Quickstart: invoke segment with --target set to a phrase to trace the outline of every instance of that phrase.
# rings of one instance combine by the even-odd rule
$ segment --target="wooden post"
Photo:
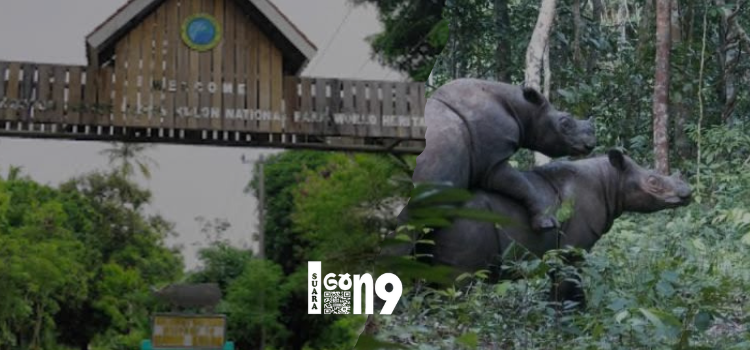
[[[258,251],[259,259],[265,259],[265,250],[264,243],[265,229],[264,225],[265,207],[265,189],[264,162],[264,158],[262,154],[259,159],[259,201],[258,205],[259,211],[259,247]],[[263,350],[265,347],[265,336],[266,336],[264,324],[262,322],[261,327],[260,349]],[[261,313],[264,318],[265,315],[265,307],[264,288],[261,295]]]
[[[265,211],[265,189],[264,158],[262,154],[258,159],[259,180],[258,203],[258,209],[259,221],[258,225],[259,229],[259,246],[257,254],[258,259],[265,259],[265,253],[264,241],[265,232],[264,227],[265,219],[264,221]],[[265,327],[261,322],[261,331],[260,348],[261,350],[265,348]],[[261,317],[265,316],[265,305],[264,290],[262,290],[260,299],[261,307]],[[249,163],[243,154],[242,161],[245,165]]]
[[[258,205],[259,211],[259,242],[258,257],[261,259],[265,259],[265,251],[264,242],[265,230],[264,226],[265,220],[265,205],[264,162],[264,157],[261,155],[259,159],[259,201]]]

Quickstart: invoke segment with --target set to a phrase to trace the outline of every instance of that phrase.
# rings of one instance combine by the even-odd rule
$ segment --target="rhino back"
[[[474,196],[464,207],[486,210],[502,216],[512,223],[498,227],[491,223],[466,219],[455,220],[451,226],[434,232],[435,248],[433,255],[435,262],[474,270],[483,268],[498,261],[503,252],[514,243],[523,247],[540,258],[546,252],[557,247],[558,237],[553,233],[544,233],[531,230],[528,224],[529,216],[527,208],[519,201],[495,192],[480,189],[474,191]],[[576,211],[568,221],[562,223],[561,230],[567,234],[560,237],[560,245],[570,244],[578,246],[590,247],[596,240],[590,231],[592,219],[587,214],[598,215],[598,213]],[[544,185],[546,180],[532,172],[523,172],[545,196],[557,196],[550,191],[550,187]],[[569,185],[567,191],[576,191],[575,176],[567,176],[561,180]],[[583,192],[596,190],[584,188]]]
[[[529,105],[523,98],[521,88],[509,84],[473,79],[458,79],[444,85],[433,94],[430,99],[439,101],[449,107],[442,110],[450,110],[452,114],[457,115],[462,121],[470,139],[471,154],[475,157],[472,172],[477,175],[471,185],[481,180],[483,174],[499,163],[507,161],[519,149],[523,135],[523,125],[519,121],[524,118],[528,118],[528,109],[521,106]],[[425,114],[426,121],[433,117],[427,108]],[[457,143],[457,139],[447,139],[447,142]],[[428,138],[427,143],[429,147],[430,140]],[[428,120],[428,134],[430,125]]]
[[[489,203],[491,211],[504,217],[512,221],[512,225],[504,225],[496,229],[499,242],[499,247],[498,251],[500,255],[514,242],[540,257],[546,251],[555,247],[557,242],[556,237],[552,234],[547,234],[532,230],[528,224],[530,216],[526,207],[520,202],[514,199],[495,193],[482,191],[482,195],[486,197],[486,201]]]

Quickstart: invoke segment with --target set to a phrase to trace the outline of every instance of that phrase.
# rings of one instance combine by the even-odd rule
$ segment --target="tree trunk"
[[[638,42],[637,47],[638,56],[642,59],[644,58],[646,48],[649,47],[649,40],[651,31],[654,8],[653,0],[646,0],[644,6],[642,10],[641,20],[639,24],[639,38]]]
[[[593,36],[598,38],[601,37],[601,25],[602,17],[604,12],[604,8],[602,0],[592,0],[593,14],[593,20],[594,24],[593,31]],[[598,51],[594,48],[589,53],[586,67],[588,74],[593,74],[593,70],[596,66],[598,57]]]
[[[495,26],[498,33],[498,40],[496,48],[496,80],[511,83],[511,48],[509,28],[510,24],[508,4],[508,0],[494,0],[495,16]]]
[[[458,78],[458,65],[459,63],[457,58],[458,44],[457,21],[456,16],[457,15],[453,14],[450,19],[449,28],[449,38],[451,47],[450,54],[450,65],[451,79],[453,80]],[[455,11],[455,4],[450,1],[446,4],[450,11]]]
[[[39,349],[41,346],[41,334],[43,319],[43,309],[41,301],[37,303],[36,312],[36,319],[33,332],[32,339],[30,347],[32,349]]]
[[[618,7],[617,14],[617,23],[619,27],[620,34],[618,39],[619,43],[618,45],[623,46],[627,44],[627,23],[630,17],[629,11],[628,10],[628,6],[627,2],[620,2]]]
[[[549,38],[551,29],[556,13],[556,0],[542,0],[536,25],[527,48],[525,70],[525,85],[541,91],[541,74],[543,58],[549,44]],[[535,151],[535,163],[539,165],[547,163],[549,158]]]
[[[655,77],[653,100],[653,122],[654,144],[655,166],[656,171],[662,174],[669,175],[669,154],[668,132],[669,79],[670,39],[670,4],[671,0],[657,0],[656,27],[656,44]]]
[[[674,138],[677,151],[681,158],[685,159],[690,156],[690,143],[686,131],[686,126],[688,113],[687,101],[684,96],[693,96],[692,91],[684,91],[680,94],[681,98],[678,102],[673,99],[674,131]],[[678,0],[671,0],[671,13],[670,17],[671,23],[670,35],[673,49],[679,47],[682,42],[682,29],[680,11]],[[683,84],[684,75],[677,69],[673,81],[681,85]],[[686,60],[683,65],[688,72],[689,62]]]
[[[722,67],[722,83],[720,97],[724,104],[724,108],[722,112],[722,121],[726,124],[732,124],[732,115],[737,102],[736,82],[737,80],[736,68],[739,61],[739,52],[740,40],[745,39],[750,43],[745,32],[736,21],[739,8],[735,7],[734,11],[727,9],[724,0],[715,0],[715,6],[722,8],[722,17],[720,35],[720,45],[721,49],[719,51],[720,67]],[[740,6],[739,1],[736,6]]]
[[[573,60],[576,66],[580,67],[581,61],[581,45],[580,40],[582,27],[583,27],[581,15],[581,7],[580,0],[574,0],[572,9],[574,22],[574,31],[573,54]]]
[[[466,45],[464,41],[463,34],[460,23],[461,19],[461,6],[454,2],[453,13],[451,20],[453,25],[451,31],[451,35],[453,35],[454,45],[453,51],[455,64],[454,69],[455,70],[454,79],[466,77],[465,61],[467,59],[465,51]]]
[[[549,42],[549,36],[556,12],[556,0],[542,0],[537,22],[530,41],[527,48],[525,66],[525,82],[526,86],[533,87],[541,91],[541,73],[544,51]]]

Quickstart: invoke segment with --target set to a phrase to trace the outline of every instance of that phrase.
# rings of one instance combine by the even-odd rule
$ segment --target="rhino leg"
[[[562,303],[569,302],[573,302],[577,303],[576,307],[579,311],[585,309],[586,305],[586,299],[585,292],[582,286],[582,281],[579,275],[577,274],[561,276],[557,277],[554,271],[550,275],[553,281],[553,286],[551,290],[550,300],[556,302]],[[581,258],[565,254],[564,258],[567,262],[567,264],[571,266],[581,262]],[[559,279],[559,284],[555,285],[556,279]],[[577,273],[580,270],[576,269]]]
[[[553,302],[558,303],[564,307],[568,307],[565,304],[572,302],[576,303],[574,310],[583,311],[586,307],[586,300],[585,293],[582,287],[580,278],[576,276],[571,276],[562,281],[559,281],[559,284],[553,285],[550,291],[550,295],[549,300]],[[550,275],[554,279],[554,274]]]
[[[502,162],[495,166],[488,174],[483,183],[483,188],[494,191],[520,201],[528,208],[531,217],[530,220],[531,228],[536,231],[544,231],[560,226],[554,215],[545,212],[553,207],[553,201],[543,196],[543,192],[534,188],[530,181],[519,171],[506,162]]]
[[[470,137],[465,125],[459,116],[443,104],[433,99],[428,99],[425,108],[425,117],[427,126],[425,136],[425,147],[423,151],[417,158],[412,178],[413,182],[447,182],[459,188],[468,188],[470,184],[471,165],[470,144]]]
[[[560,301],[570,301],[578,303],[578,308],[584,308],[586,300],[585,293],[581,285],[582,281],[577,277],[570,277],[575,281],[568,280],[562,281],[558,289],[559,289]]]
[[[493,264],[500,249],[500,244],[494,224],[490,222],[467,219],[455,219],[451,226],[433,231],[430,238],[436,243],[432,246],[433,262],[437,264],[451,266],[463,272],[475,272],[483,269],[487,269]],[[465,204],[465,208],[484,210],[490,210],[490,204],[488,198],[483,195],[479,195]]]

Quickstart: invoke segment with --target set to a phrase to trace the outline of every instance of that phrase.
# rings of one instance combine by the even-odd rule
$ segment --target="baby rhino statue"
[[[423,182],[449,183],[453,186],[468,189],[480,188],[497,192],[521,201],[530,212],[531,228],[535,230],[547,230],[559,225],[553,214],[552,200],[541,195],[522,174],[508,163],[508,159],[521,147],[542,153],[549,157],[576,156],[588,155],[596,145],[596,139],[591,119],[579,120],[565,112],[559,111],[541,94],[536,89],[497,82],[466,78],[452,81],[442,86],[431,95],[425,106],[426,132],[426,147],[418,158],[412,179],[414,183]]]

